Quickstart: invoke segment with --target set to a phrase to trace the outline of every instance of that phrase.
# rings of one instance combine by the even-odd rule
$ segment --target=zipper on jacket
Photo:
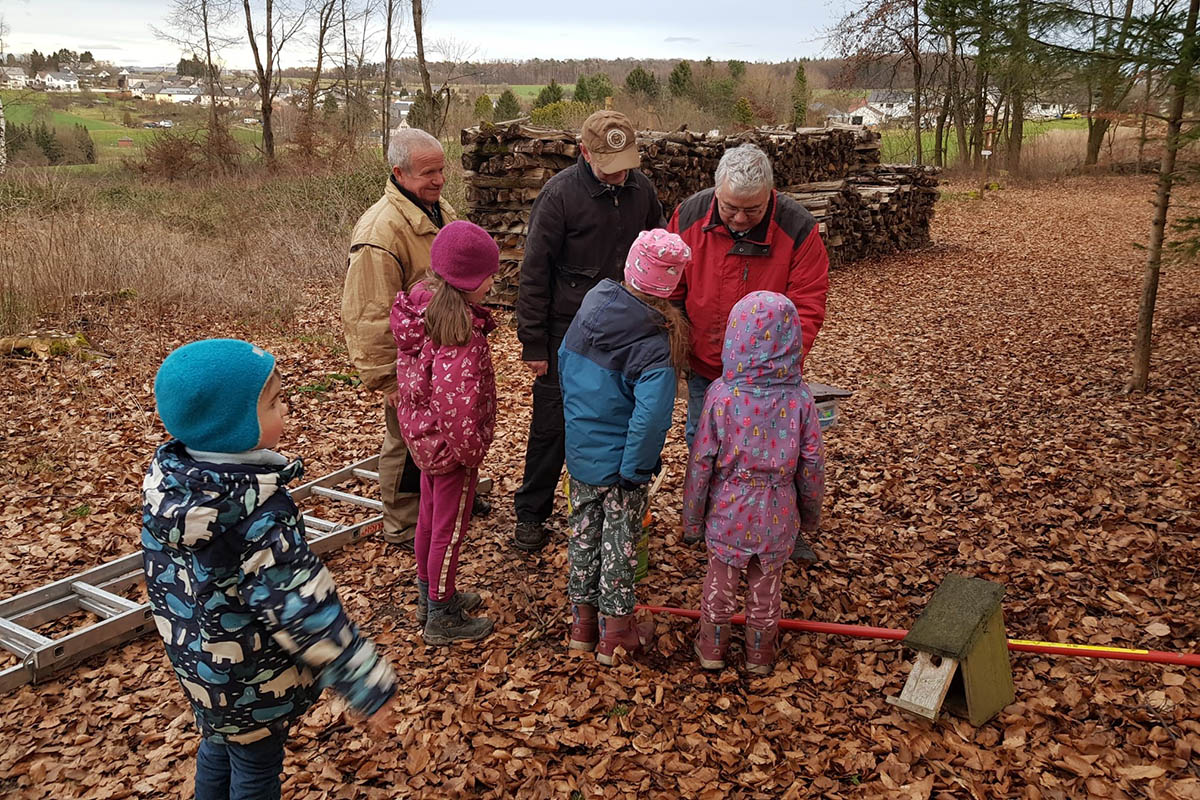
[[[745,283],[748,279],[748,262],[745,262],[743,272],[742,278],[742,282]]]

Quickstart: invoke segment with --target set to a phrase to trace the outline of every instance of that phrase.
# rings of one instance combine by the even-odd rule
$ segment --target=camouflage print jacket
[[[212,463],[195,460],[180,441],[173,440],[159,447],[144,480],[142,541],[147,590],[155,620],[175,672],[191,702],[202,734],[219,742],[248,743],[272,734],[282,734],[314,703],[323,688],[331,687],[364,715],[378,710],[394,694],[395,673],[345,615],[329,572],[305,543],[303,523],[285,484],[302,476],[300,460],[285,464]]]

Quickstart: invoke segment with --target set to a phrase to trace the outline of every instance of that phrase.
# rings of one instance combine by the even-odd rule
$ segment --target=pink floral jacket
[[[780,567],[791,553],[797,531],[817,529],[824,490],[824,458],[818,417],[811,392],[801,376],[802,328],[796,309],[786,296],[772,292],[753,292],[738,302],[729,316],[722,353],[723,373],[708,389],[690,457],[684,493],[684,532],[705,535],[710,552],[722,562],[744,569],[756,554],[765,570]]]
[[[397,346],[397,376],[399,388],[398,419],[402,434],[418,467],[429,474],[445,474],[461,466],[473,468],[481,464],[493,439],[496,415],[496,393],[494,373],[487,336],[496,326],[489,312],[483,307],[472,305],[473,333],[466,345],[436,347],[426,333],[423,314],[434,294],[423,281],[398,294],[391,310],[390,324]]]

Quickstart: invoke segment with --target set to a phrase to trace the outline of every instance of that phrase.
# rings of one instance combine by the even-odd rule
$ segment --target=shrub
[[[556,80],[551,79],[550,83],[542,88],[532,106],[534,110],[563,100],[564,94],[562,87]]]
[[[564,100],[534,109],[531,113],[531,120],[534,124],[546,127],[563,129],[580,127],[585,119],[592,113],[594,107],[587,103]]]

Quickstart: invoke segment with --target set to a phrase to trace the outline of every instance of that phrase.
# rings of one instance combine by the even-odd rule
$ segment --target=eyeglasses
[[[718,197],[717,202],[719,212],[724,217],[731,217],[741,213],[748,217],[762,216],[769,204],[769,199],[765,202],[752,206],[737,206],[726,203]]]

